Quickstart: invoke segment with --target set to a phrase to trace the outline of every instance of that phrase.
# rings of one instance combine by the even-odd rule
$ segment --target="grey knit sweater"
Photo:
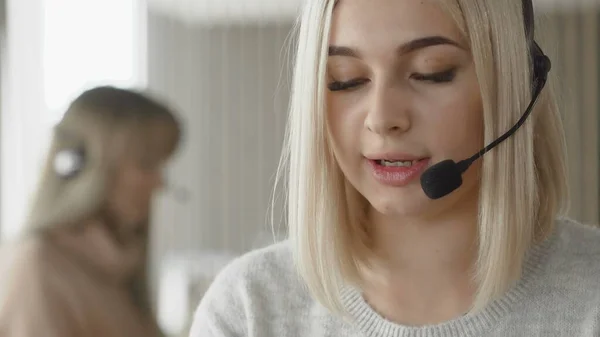
[[[392,323],[379,316],[362,298],[359,292],[349,291],[343,299],[355,320],[351,324],[329,313],[311,298],[296,273],[288,245],[284,242],[246,254],[227,266],[220,274],[205,295],[196,312],[190,337],[323,337],[327,336],[370,337],[467,337],[471,336],[516,337],[600,337],[600,230],[578,224],[569,220],[560,220],[552,237],[532,250],[525,264],[522,279],[500,299],[477,314],[471,314],[437,325],[421,327],[408,327]]]

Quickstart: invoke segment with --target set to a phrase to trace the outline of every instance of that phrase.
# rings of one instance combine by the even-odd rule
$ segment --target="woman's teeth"
[[[415,161],[394,161],[382,160],[378,160],[375,162],[379,165],[389,167],[411,167]]]

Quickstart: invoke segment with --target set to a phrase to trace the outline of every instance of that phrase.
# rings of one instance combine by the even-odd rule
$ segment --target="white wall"
[[[300,0],[148,0],[149,7],[154,12],[173,17],[183,22],[196,23],[209,23],[256,22],[289,22],[295,19],[304,1]],[[532,0],[539,13],[549,11],[558,11],[569,12],[581,10],[591,10],[600,8],[600,0]]]
[[[174,194],[167,192],[157,205],[157,210],[153,220],[155,266],[160,265],[162,258],[173,253],[195,251],[220,251],[237,255],[269,241],[269,206],[275,170],[278,163],[287,111],[288,91],[288,78],[286,72],[284,42],[291,28],[291,24],[276,24],[237,26],[189,26],[161,15],[150,14],[149,19],[149,63],[148,84],[150,89],[176,106],[185,122],[185,138],[183,147],[174,162],[170,175],[173,184],[188,189],[190,198],[185,202],[177,202]]]
[[[600,120],[600,73],[599,69],[600,57],[600,5],[593,10],[583,7],[579,10],[570,12],[559,11],[544,13],[538,21],[543,29],[537,29],[536,33],[543,48],[553,61],[549,84],[556,87],[562,114],[567,141],[567,147],[571,204],[570,215],[580,221],[592,224],[598,224],[600,220],[599,198],[600,184],[600,144],[599,140]]]
[[[26,2],[19,0],[6,0],[6,11],[7,18],[6,27],[6,39],[2,57],[2,100],[1,104],[2,120],[0,134],[1,159],[0,176],[1,218],[0,217],[2,239],[13,237],[18,231],[25,214],[27,196],[33,189],[38,171],[38,165],[42,143],[47,141],[41,112],[46,111],[43,99],[43,57],[42,53],[43,39],[43,4],[41,0],[30,0]]]
[[[202,292],[198,287],[212,280],[208,270],[219,270],[228,260],[220,257],[235,257],[249,250],[272,242],[269,209],[275,172],[279,158],[283,138],[289,92],[285,43],[291,28],[291,23],[280,23],[236,25],[190,25],[160,14],[152,14],[148,17],[149,29],[148,33],[149,63],[148,82],[149,89],[175,106],[184,122],[185,134],[183,146],[174,161],[169,174],[170,184],[176,188],[169,190],[157,201],[153,219],[152,256],[152,286],[158,293],[158,313],[162,327],[169,332],[181,332],[189,322],[187,316],[174,317],[172,313],[192,313]],[[211,260],[200,281],[193,271],[206,265],[207,260]],[[187,294],[176,298],[167,294],[179,294],[181,290]],[[181,198],[182,188],[186,190],[187,197]],[[286,229],[279,227],[278,232],[283,233]]]
[[[210,24],[253,23],[275,22],[280,23],[290,22],[294,20],[298,12],[301,5],[301,0],[148,0],[148,4],[151,11],[175,18],[181,22]]]

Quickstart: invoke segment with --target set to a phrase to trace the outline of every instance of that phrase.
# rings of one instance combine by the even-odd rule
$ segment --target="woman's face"
[[[149,165],[141,163],[135,158],[125,158],[122,163],[116,174],[113,196],[112,208],[120,223],[134,226],[147,220],[150,210],[152,198],[155,191],[163,185],[162,167],[163,163],[153,163]]]
[[[461,201],[474,200],[477,195],[479,163],[474,164],[463,176],[463,186],[444,198],[434,201],[427,198],[420,185],[420,176],[427,167],[446,159],[462,160],[477,152],[482,145],[483,135],[482,105],[478,83],[469,47],[451,17],[432,0],[415,1],[411,0],[340,0],[334,9],[327,67],[327,116],[336,160],[347,179],[370,203],[374,209],[384,214],[412,217],[430,216],[457,205]]]
[[[129,142],[124,146],[130,150],[122,152],[115,171],[115,178],[113,182],[112,197],[109,204],[112,211],[121,224],[124,224],[130,228],[122,228],[126,231],[138,229],[139,224],[145,223],[150,213],[152,201],[155,192],[163,186],[163,170],[166,163],[166,157],[163,144],[169,132],[168,128],[162,127],[158,125],[150,125],[139,141]]]

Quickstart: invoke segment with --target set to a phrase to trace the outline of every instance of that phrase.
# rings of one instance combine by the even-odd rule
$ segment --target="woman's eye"
[[[449,70],[435,73],[425,74],[416,73],[411,76],[412,78],[417,80],[422,81],[437,83],[444,83],[451,82],[455,77],[456,73],[456,69],[451,69]]]
[[[446,71],[427,74],[415,73],[410,76],[415,80],[436,83],[444,83],[451,82],[455,77],[456,73],[456,69],[453,68]],[[328,89],[333,92],[354,89],[364,84],[369,81],[366,79],[354,79],[347,81],[333,81],[328,84]]]
[[[367,82],[369,80],[363,79],[352,79],[354,80],[344,81],[334,81],[329,83],[328,85],[328,89],[333,92],[334,91],[341,91],[346,90],[353,89]]]

